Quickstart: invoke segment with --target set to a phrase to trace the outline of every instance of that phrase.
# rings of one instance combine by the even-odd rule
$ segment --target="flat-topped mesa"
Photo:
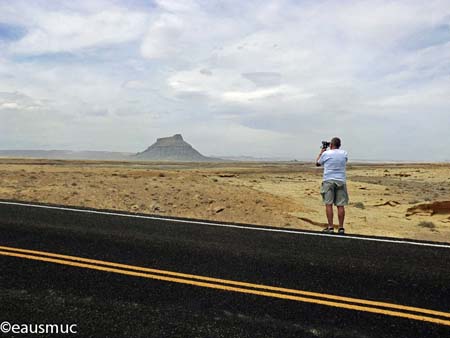
[[[209,158],[202,155],[189,144],[183,140],[182,134],[175,134],[174,136],[168,137],[158,138],[156,142],[144,151],[135,155],[138,159],[160,161],[209,161]]]
[[[187,145],[191,146],[188,143],[184,142],[183,138],[181,134],[175,134],[174,136],[170,137],[157,138],[157,140],[155,144],[152,145],[160,146],[183,145],[183,146]]]

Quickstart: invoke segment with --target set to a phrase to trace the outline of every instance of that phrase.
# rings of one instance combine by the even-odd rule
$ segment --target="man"
[[[333,216],[333,204],[337,206],[339,225],[338,234],[345,234],[344,224],[345,214],[345,207],[348,203],[348,195],[346,185],[346,164],[348,159],[348,155],[346,151],[340,149],[341,141],[339,138],[335,137],[330,141],[330,150],[327,150],[327,147],[322,147],[321,151],[316,161],[316,166],[324,166],[323,182],[320,190],[326,209],[326,214],[328,222],[328,227],[322,230],[326,233],[334,233]]]

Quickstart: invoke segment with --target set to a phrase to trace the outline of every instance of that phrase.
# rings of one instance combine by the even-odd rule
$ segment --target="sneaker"
[[[342,234],[341,235],[345,234],[345,229],[343,228],[339,228],[338,230],[338,234]]]
[[[324,233],[334,233],[334,228],[326,227],[328,228],[325,228],[321,231]]]

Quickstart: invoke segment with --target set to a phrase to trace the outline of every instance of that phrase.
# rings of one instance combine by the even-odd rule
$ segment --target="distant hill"
[[[15,158],[29,158],[52,159],[56,159],[79,160],[83,159],[86,160],[133,160],[130,158],[134,155],[133,153],[121,152],[93,151],[78,151],[56,150],[0,150],[0,157]]]
[[[124,152],[90,151],[51,150],[0,150],[0,158],[22,158],[45,159],[78,160],[85,160],[140,161],[162,161],[185,162],[229,162],[238,161],[249,162],[253,161],[264,162],[291,161],[293,159],[278,157],[279,158],[263,157],[239,156],[211,157],[203,155],[184,140],[181,134],[176,134],[170,137],[158,138],[155,143],[150,146],[144,151],[136,153]]]
[[[163,161],[205,162],[208,161],[220,161],[220,159],[203,156],[202,154],[195,149],[188,143],[184,141],[181,134],[177,134],[171,137],[158,138],[156,142],[149,147],[144,151],[136,154],[135,157],[138,160]]]

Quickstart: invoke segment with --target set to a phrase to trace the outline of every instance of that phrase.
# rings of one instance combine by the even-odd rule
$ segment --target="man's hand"
[[[316,166],[321,166],[320,162],[319,164],[318,162],[321,156],[327,149],[328,148],[321,148],[321,150],[316,160]]]

